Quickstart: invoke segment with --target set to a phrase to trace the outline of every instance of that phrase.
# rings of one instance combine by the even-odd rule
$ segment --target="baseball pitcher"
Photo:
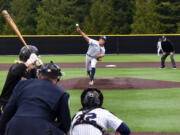
[[[106,41],[106,36],[101,36],[99,39],[99,41],[89,38],[80,28],[78,25],[77,29],[77,33],[78,31],[88,43],[89,45],[89,46],[88,50],[86,54],[86,68],[87,74],[88,74],[90,78],[89,85],[94,85],[94,78],[96,70],[96,67],[97,61],[102,61],[102,57],[103,58],[105,54],[105,50],[104,45]]]

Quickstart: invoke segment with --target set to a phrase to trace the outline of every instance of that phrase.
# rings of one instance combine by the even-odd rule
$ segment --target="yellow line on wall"
[[[180,36],[180,34],[119,34],[121,35],[117,34],[119,35],[106,35],[104,36],[115,37],[128,37],[143,36],[163,36],[161,35],[170,36]],[[23,37],[81,37],[81,35],[23,35]],[[18,37],[15,35],[0,35],[0,37]],[[90,36],[103,36],[101,35],[87,35]]]

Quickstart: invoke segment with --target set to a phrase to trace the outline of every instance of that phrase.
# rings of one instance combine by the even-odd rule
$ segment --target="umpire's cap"
[[[104,39],[106,42],[107,38],[106,36],[105,36],[100,36],[99,39]]]
[[[101,107],[103,103],[103,97],[104,99],[103,95],[99,89],[95,88],[88,88],[86,89],[85,89],[81,95],[81,103],[84,109],[92,108]]]
[[[52,60],[50,63],[46,64],[43,65],[39,71],[39,74],[45,76],[53,78],[55,77],[62,76],[61,70],[58,65],[54,64]]]
[[[162,36],[162,40],[166,39],[166,36]]]
[[[28,50],[25,46],[21,48],[20,52],[19,53],[19,59],[22,61],[26,62],[29,57],[30,57],[31,53],[35,53],[38,57],[39,53],[39,51],[37,47],[32,45],[28,45],[29,47],[29,48]]]

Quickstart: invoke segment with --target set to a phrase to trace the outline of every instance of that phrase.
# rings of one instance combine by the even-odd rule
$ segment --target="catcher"
[[[95,88],[89,88],[85,90],[84,90],[81,95],[81,99],[82,109],[79,110],[73,118],[72,123],[70,135],[103,135],[108,128],[111,128],[115,130],[115,135],[130,135],[130,130],[128,126],[121,120],[113,114],[107,110],[103,108],[102,109],[103,99],[103,95],[99,89]]]
[[[94,85],[94,78],[96,70],[96,67],[97,61],[102,61],[103,56],[104,58],[105,50],[104,45],[106,41],[106,36],[100,36],[99,41],[89,38],[80,28],[81,27],[77,27],[77,33],[78,31],[87,42],[88,42],[89,46],[88,50],[86,54],[86,68],[87,74],[88,74],[90,78],[89,85]]]

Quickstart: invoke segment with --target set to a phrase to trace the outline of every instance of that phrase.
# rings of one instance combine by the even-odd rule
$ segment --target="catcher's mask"
[[[39,53],[39,51],[37,47],[32,45],[27,45],[29,46],[29,50],[25,47],[26,46],[22,47],[19,53],[19,59],[22,61],[26,62],[29,57],[30,57],[31,53],[35,53],[38,57]]]
[[[95,88],[89,88],[85,89],[81,95],[81,103],[84,109],[85,108],[92,108],[101,107],[103,103],[103,95],[99,89]]]
[[[62,76],[61,70],[58,65],[55,64],[51,61],[50,63],[46,64],[43,65],[39,71],[39,74],[43,76],[46,76],[51,78],[55,78],[61,76]]]

